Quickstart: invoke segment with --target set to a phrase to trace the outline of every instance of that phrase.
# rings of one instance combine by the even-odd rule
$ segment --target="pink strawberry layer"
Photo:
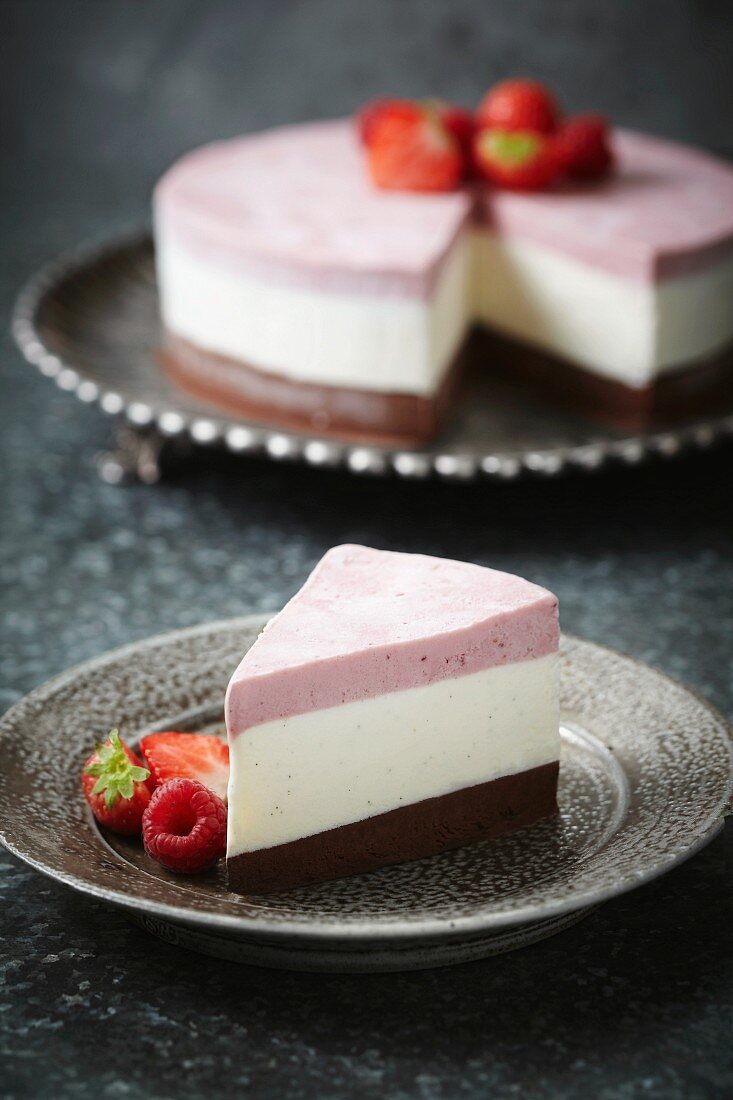
[[[277,282],[345,292],[428,297],[443,261],[460,232],[477,217],[506,237],[531,240],[620,276],[646,282],[704,269],[733,252],[733,167],[691,147],[631,132],[614,132],[619,171],[605,182],[560,187],[534,195],[482,189],[477,202],[469,191],[437,194],[380,191],[371,185],[351,122],[338,121],[286,127],[201,148],[180,159],[162,178],[155,193],[156,228],[187,249],[225,267],[245,270]]]
[[[153,200],[157,234],[164,233],[202,258],[282,283],[364,293],[427,296],[442,261],[472,210],[472,200],[466,193],[422,194],[380,191],[372,186],[351,123],[341,121],[284,127],[197,149],[174,164],[158,183]]]
[[[227,690],[226,709],[230,737],[264,722],[423,685],[545,655],[558,648],[558,603],[550,592],[516,576],[467,563],[346,545],[329,550],[300,591],[268,625],[235,671]]]
[[[485,220],[501,235],[522,237],[625,277],[651,281],[699,271],[733,254],[733,167],[695,148],[629,131],[614,131],[612,140],[617,157],[617,171],[603,182],[560,185],[538,195],[500,191],[488,192],[485,201]]]

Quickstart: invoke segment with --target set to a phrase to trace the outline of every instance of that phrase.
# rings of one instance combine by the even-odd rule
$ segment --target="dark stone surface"
[[[70,894],[2,855],[0,918],[0,1092],[9,1097],[201,1097],[236,1094],[258,1097],[490,1097],[690,1100],[731,1095],[731,828],[688,865],[606,907],[555,939],[506,957],[444,971],[368,978],[279,974],[198,958],[152,940],[113,911]],[[386,483],[203,455],[155,488],[104,486],[95,475],[92,456],[108,442],[109,422],[59,392],[27,368],[3,335],[0,351],[0,583],[2,587],[1,706],[70,664],[155,631],[282,604],[326,547],[342,539],[452,555],[520,572],[558,592],[566,629],[622,649],[663,668],[733,715],[733,536],[730,523],[730,451],[591,478],[477,487]],[[6,88],[1,214],[3,330],[14,289],[39,261],[80,239],[144,219],[149,186],[168,161],[188,144],[257,125],[347,110],[366,95],[388,88],[474,97],[491,77],[528,67],[557,81],[571,106],[599,105],[628,123],[723,146],[729,139],[729,27],[724,3],[569,4],[391,3],[18,3],[6,0],[1,10]]]

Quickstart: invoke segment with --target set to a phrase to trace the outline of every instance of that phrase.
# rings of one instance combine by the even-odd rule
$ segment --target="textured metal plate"
[[[538,400],[533,401],[506,381],[479,372],[463,389],[454,415],[441,437],[420,452],[361,446],[271,429],[236,419],[176,391],[157,367],[154,354],[159,340],[157,292],[151,239],[146,232],[83,249],[51,263],[30,282],[17,301],[13,326],[14,335],[27,360],[63,389],[113,415],[121,415],[138,428],[154,427],[166,437],[184,436],[201,445],[220,444],[234,452],[260,454],[275,460],[298,460],[317,467],[343,467],[360,474],[394,474],[407,478],[439,477],[458,480],[486,477],[509,479],[529,474],[551,476],[572,469],[592,471],[613,462],[632,465],[654,455],[670,457],[689,447],[706,447],[722,436],[733,435],[733,416],[720,416],[682,426],[676,430],[632,436],[599,427]]]
[[[0,721],[0,839],[23,860],[61,882],[126,909],[152,931],[168,940],[226,957],[300,969],[383,970],[443,965],[496,953],[558,932],[590,907],[650,879],[691,855],[714,836],[721,826],[731,787],[731,753],[727,728],[720,717],[686,689],[636,661],[578,639],[564,637],[561,660],[562,759],[558,818],[510,835],[425,860],[278,895],[241,897],[228,893],[220,871],[188,879],[171,875],[146,857],[138,842],[100,834],[80,794],[78,776],[91,742],[116,724],[130,741],[155,728],[221,729],[222,700],[228,677],[267,619],[256,616],[171,633],[103,656],[53,680],[22,700]]]

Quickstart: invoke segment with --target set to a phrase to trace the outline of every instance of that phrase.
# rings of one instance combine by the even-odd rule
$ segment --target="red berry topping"
[[[530,131],[542,134],[550,134],[556,131],[559,121],[559,110],[553,94],[543,85],[532,80],[517,79],[505,81],[496,85],[486,94],[477,111],[477,122],[480,128],[509,131]]]
[[[474,146],[475,162],[484,176],[499,187],[516,190],[535,191],[544,189],[557,177],[559,170],[551,141],[539,134],[528,132],[511,132],[484,130],[477,135]]]
[[[594,179],[603,177],[612,169],[614,161],[613,153],[610,144],[609,126],[605,118],[596,114],[586,114],[568,120],[554,138],[555,155],[562,169],[569,175],[582,179]]]
[[[155,790],[143,815],[142,824],[143,843],[147,854],[167,868],[182,873],[195,873],[208,869],[225,853],[227,812],[225,805],[215,793],[196,780],[184,778],[169,779]]]
[[[133,835],[140,833],[143,813],[149,803],[153,789],[149,770],[143,766],[143,762],[120,738],[116,728],[87,760],[82,771],[82,788],[86,799],[97,821],[109,829],[122,834]]]
[[[476,123],[473,115],[469,110],[441,101],[437,101],[436,106],[444,127],[453,135],[458,142],[461,149],[466,156],[470,157],[473,139],[476,129]]]
[[[226,802],[229,771],[229,753],[227,744],[215,736],[167,731],[145,736],[140,743],[140,749],[150,770],[155,787],[172,778],[184,778],[195,779],[213,791],[220,798]]]
[[[458,141],[445,125],[437,108],[432,105],[412,104],[410,110],[388,111],[378,114],[370,124],[367,151],[370,174],[375,185],[382,189],[423,191],[447,191],[456,187],[464,173],[465,161]]]
[[[370,143],[373,127],[376,120],[381,117],[386,116],[414,118],[418,109],[417,103],[407,100],[384,98],[378,98],[364,105],[356,114],[354,119],[359,139],[364,146]]]

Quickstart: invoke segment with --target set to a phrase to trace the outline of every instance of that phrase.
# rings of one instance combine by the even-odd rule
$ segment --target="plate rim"
[[[149,901],[143,896],[133,896],[99,885],[53,867],[17,845],[8,837],[4,823],[0,819],[0,843],[17,858],[42,874],[85,895],[102,900],[124,910],[156,917],[193,928],[209,928],[246,940],[285,940],[294,938],[319,944],[384,943],[394,941],[427,941],[449,937],[480,936],[504,928],[543,920],[611,899],[651,881],[693,856],[715,837],[722,828],[733,796],[733,729],[722,714],[696,692],[663,671],[608,646],[564,633],[569,642],[607,653],[638,666],[690,695],[712,718],[728,751],[729,771],[727,787],[691,842],[678,848],[657,863],[627,879],[572,896],[499,913],[476,912],[459,917],[427,917],[417,922],[371,918],[345,921],[317,919],[305,924],[279,917],[275,923],[266,918],[197,910],[165,902]],[[219,619],[165,632],[125,644],[70,667],[33,689],[9,708],[0,719],[0,730],[16,718],[16,711],[40,701],[47,694],[90,672],[99,672],[106,665],[124,660],[130,653],[217,631],[260,628],[275,612],[262,612],[226,619]]]
[[[452,449],[434,451],[352,443],[276,428],[221,413],[197,414],[169,403],[160,405],[103,387],[86,375],[78,363],[64,358],[47,345],[38,323],[41,308],[48,295],[69,278],[102,261],[137,248],[154,245],[150,226],[140,226],[80,243],[49,260],[27,279],[17,296],[12,313],[11,330],[15,343],[26,360],[60,388],[87,404],[97,404],[106,414],[121,417],[135,429],[156,429],[165,438],[183,438],[196,445],[220,444],[232,453],[256,455],[278,461],[302,463],[313,468],[344,469],[358,475],[394,476],[410,481],[432,478],[449,481],[514,480],[519,477],[553,477],[570,471],[594,472],[610,465],[631,466],[652,457],[673,458],[686,449],[705,449],[733,434],[733,414],[700,418],[689,424],[645,433],[628,433],[615,438],[590,438],[587,442],[513,452],[499,449],[476,453]]]

